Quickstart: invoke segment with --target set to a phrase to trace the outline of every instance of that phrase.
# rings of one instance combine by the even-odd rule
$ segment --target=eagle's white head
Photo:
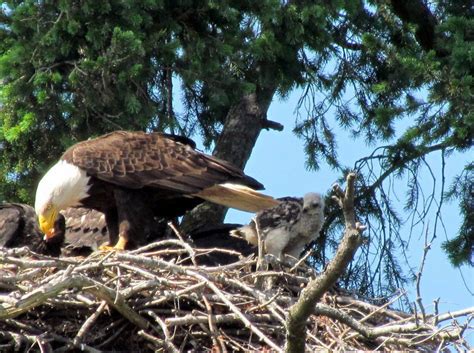
[[[40,181],[36,192],[35,205],[35,210],[38,216],[40,228],[45,234],[46,239],[50,238],[54,236],[54,223],[60,210],[71,207],[80,205],[80,200],[88,196],[89,185],[88,184],[90,178],[85,171],[74,165],[63,160],[60,160],[46,173]]]

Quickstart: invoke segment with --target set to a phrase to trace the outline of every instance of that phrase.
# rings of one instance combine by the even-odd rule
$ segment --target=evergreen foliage
[[[372,145],[386,143],[380,152],[360,161],[356,167],[363,176],[357,205],[371,221],[380,224],[380,234],[368,234],[371,241],[386,239],[384,256],[403,242],[396,230],[401,221],[383,190],[383,182],[388,176],[415,175],[424,156],[432,152],[469,151],[474,133],[473,81],[474,19],[472,5],[468,0],[441,0],[426,5],[424,1],[352,1],[330,0],[316,3],[308,0],[290,2],[271,0],[255,1],[213,0],[177,1],[149,0],[140,2],[128,0],[55,1],[7,1],[2,3],[0,37],[0,199],[31,202],[38,179],[53,161],[72,143],[116,129],[165,130],[190,136],[201,135],[207,147],[216,142],[228,111],[244,94],[264,92],[284,96],[299,86],[305,93],[300,101],[301,112],[294,129],[305,145],[308,168],[318,168],[322,160],[342,172],[348,169],[339,162],[333,125],[337,124]],[[445,245],[454,264],[472,263],[472,177],[458,180],[450,195],[460,201],[465,220],[458,237]],[[403,279],[394,258],[386,255],[374,274],[362,264],[353,268],[354,283],[372,288],[375,276],[388,278],[380,292],[386,292],[399,287]],[[180,82],[185,112],[179,116],[172,108],[175,78]],[[335,244],[338,216],[333,214],[328,220],[327,245]],[[382,172],[380,178],[372,180],[367,161],[378,159]],[[410,184],[406,207],[415,202],[419,187],[415,177]],[[407,128],[401,132],[395,128],[401,121]]]

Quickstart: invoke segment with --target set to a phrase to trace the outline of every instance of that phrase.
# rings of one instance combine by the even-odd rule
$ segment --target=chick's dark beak
[[[61,243],[64,241],[65,237],[65,219],[63,215],[59,213],[54,223],[54,225],[52,229],[50,234],[46,237],[45,236],[45,241],[49,244],[54,244]]]

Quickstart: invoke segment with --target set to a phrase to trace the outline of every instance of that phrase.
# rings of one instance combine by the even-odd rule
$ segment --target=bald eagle
[[[156,217],[169,218],[180,216],[205,200],[229,207],[251,212],[256,212],[275,205],[279,202],[254,190],[263,189],[263,185],[254,179],[244,174],[243,171],[227,162],[197,151],[193,141],[184,137],[161,133],[155,133],[116,131],[94,139],[80,142],[70,147],[40,181],[37,188],[35,203],[35,209],[39,219],[40,227],[46,238],[54,236],[54,223],[60,210],[70,207],[82,207],[91,208],[104,213],[109,235],[109,244],[118,250],[124,250],[129,242],[138,245],[144,242]]]
[[[321,195],[317,193],[310,192],[305,194],[303,198],[287,197],[279,199],[281,202],[277,206],[263,210],[257,213],[256,217],[249,224],[232,231],[229,233],[234,237],[246,239],[251,244],[258,245],[258,231],[262,239],[264,247],[264,253],[273,255],[280,260],[290,260],[298,258],[306,245],[318,238],[324,219],[324,200]],[[287,254],[291,258],[286,258]]]

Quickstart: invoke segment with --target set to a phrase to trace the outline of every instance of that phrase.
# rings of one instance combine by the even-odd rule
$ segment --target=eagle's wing
[[[14,240],[13,238],[17,232],[20,226],[21,218],[21,213],[19,209],[8,204],[0,204],[0,247],[8,247]]]
[[[301,198],[286,197],[284,198],[279,198],[280,203],[276,206],[259,212],[256,216],[259,228],[264,233],[272,229],[283,227],[291,227],[300,217],[303,202]]]
[[[97,248],[108,240],[108,233],[104,214],[93,209],[79,208],[68,208],[68,209],[61,211],[65,218],[66,227],[65,240],[65,244],[70,248],[76,249],[78,248],[87,247],[95,251]]]
[[[73,146],[65,152],[62,158],[85,170],[91,175],[104,181],[128,188],[141,188],[147,186],[162,188],[167,190],[193,194],[214,185],[225,182],[238,182],[255,189],[262,189],[262,185],[252,178],[247,176],[239,169],[226,162],[211,156],[206,155],[195,150],[192,141],[188,139],[160,133],[152,133],[117,131],[98,138],[81,142]]]

